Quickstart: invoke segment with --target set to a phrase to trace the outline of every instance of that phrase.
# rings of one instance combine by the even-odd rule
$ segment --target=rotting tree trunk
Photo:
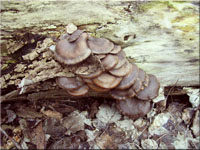
[[[54,93],[56,88],[54,81],[54,77],[64,75],[69,77],[73,75],[68,68],[64,68],[53,59],[49,46],[54,45],[56,40],[61,34],[65,32],[65,26],[72,22],[80,28],[85,30],[94,36],[107,38],[123,47],[129,60],[134,62],[148,73],[155,74],[161,83],[161,87],[172,86],[176,83],[177,86],[199,86],[199,46],[198,42],[199,26],[199,15],[198,6],[190,2],[133,2],[129,1],[121,2],[120,1],[114,2],[97,1],[93,2],[49,1],[37,2],[30,1],[26,2],[1,2],[1,87],[3,99],[6,99],[6,93],[8,99],[15,97],[19,94],[17,87],[23,78],[31,79],[37,88],[31,88],[25,92],[32,92],[32,96],[39,91],[45,92],[46,91],[52,92],[52,97],[55,97]],[[23,96],[22,94],[21,98],[27,98],[34,99],[29,95]]]

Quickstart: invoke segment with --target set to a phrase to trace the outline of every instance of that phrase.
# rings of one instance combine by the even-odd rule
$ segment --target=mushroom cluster
[[[58,42],[57,41],[55,52],[54,52],[56,60],[65,65],[69,68],[76,65],[76,69],[72,71],[77,77],[58,77],[56,80],[58,86],[66,90],[70,95],[75,96],[82,96],[88,93],[89,89],[99,92],[108,92],[113,98],[117,100],[117,106],[120,111],[124,114],[129,116],[133,118],[137,118],[146,115],[150,111],[151,107],[151,100],[157,97],[160,85],[156,77],[152,74],[148,74],[142,69],[137,67],[137,65],[128,61],[126,57],[125,53],[120,46],[115,44],[107,39],[101,38],[92,37],[82,30],[77,30],[72,33],[71,32],[62,36]],[[98,64],[98,66],[94,65]]]

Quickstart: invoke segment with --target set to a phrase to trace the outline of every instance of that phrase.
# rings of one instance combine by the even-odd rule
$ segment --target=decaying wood
[[[42,82],[49,79],[53,79],[58,76],[75,76],[71,72],[69,68],[60,65],[53,57],[52,53],[49,49],[50,45],[55,45],[56,41],[61,34],[65,33],[65,26],[69,23],[73,22],[78,28],[83,29],[93,36],[108,38],[112,41],[122,46],[129,60],[134,62],[148,73],[155,74],[158,78],[162,86],[172,86],[176,83],[177,86],[199,86],[199,52],[198,35],[199,31],[198,26],[198,6],[186,2],[183,8],[170,7],[167,3],[157,2],[146,2],[142,3],[130,2],[107,2],[103,1],[91,2],[56,2],[52,1],[38,2],[27,1],[29,2],[2,2],[1,9],[2,22],[1,23],[1,50],[2,54],[1,65],[2,70],[0,79],[1,83],[1,88],[4,95],[10,92],[3,92],[9,90],[10,86],[17,88],[23,78],[29,79],[36,83]],[[186,22],[188,18],[191,23]],[[175,16],[172,12],[176,12]],[[185,11],[188,13],[183,13]]]

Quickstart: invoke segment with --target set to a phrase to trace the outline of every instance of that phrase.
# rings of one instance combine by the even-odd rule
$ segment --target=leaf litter
[[[145,117],[136,119],[134,120],[121,114],[118,110],[113,100],[109,99],[105,99],[103,100],[99,98],[85,99],[80,98],[80,102],[71,103],[67,101],[52,100],[48,102],[45,100],[34,102],[34,103],[30,101],[9,103],[2,103],[2,108],[1,112],[2,116],[1,123],[1,132],[2,134],[1,149],[11,149],[15,147],[26,149],[107,149],[191,149],[199,149],[199,108],[197,95],[199,94],[199,90],[193,89],[189,89],[187,94],[188,96],[186,100],[181,96],[177,97],[169,96],[163,100],[163,95],[161,95],[159,100],[155,102],[151,111]]]

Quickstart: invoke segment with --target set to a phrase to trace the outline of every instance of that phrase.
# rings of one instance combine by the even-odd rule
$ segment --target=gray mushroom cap
[[[88,36],[87,33],[82,33],[78,39],[74,42],[70,43],[67,39],[62,39],[56,44],[55,57],[58,61],[65,64],[70,65],[76,64],[81,62],[89,57],[91,53],[91,51],[88,47],[86,41]]]
[[[62,88],[68,90],[73,90],[77,89],[84,84],[82,83],[84,82],[82,82],[76,78],[74,77],[57,77],[56,80],[57,85]]]
[[[153,99],[157,97],[159,92],[160,84],[155,76],[151,74],[148,74],[150,81],[149,80],[149,85],[135,95],[140,99],[144,100],[148,100]]]
[[[103,73],[95,78],[91,80],[93,81],[93,83],[102,88],[111,89],[115,87],[119,84],[122,79],[121,77],[116,77],[104,72],[105,73]]]
[[[131,66],[131,70],[127,75],[123,77],[122,81],[120,83],[116,88],[117,89],[123,90],[128,88],[134,84],[137,78],[139,71],[139,69],[136,64],[132,63]]]
[[[120,111],[122,113],[125,115],[126,115],[134,119],[138,119],[137,118],[145,116],[151,109],[152,106],[150,102],[148,101],[144,101],[137,98],[129,98],[123,101],[117,101],[117,107]]]
[[[114,47],[114,44],[108,40],[104,38],[97,38],[92,37],[88,38],[88,42],[87,40],[89,48],[91,49],[94,54],[106,54],[110,52]]]

